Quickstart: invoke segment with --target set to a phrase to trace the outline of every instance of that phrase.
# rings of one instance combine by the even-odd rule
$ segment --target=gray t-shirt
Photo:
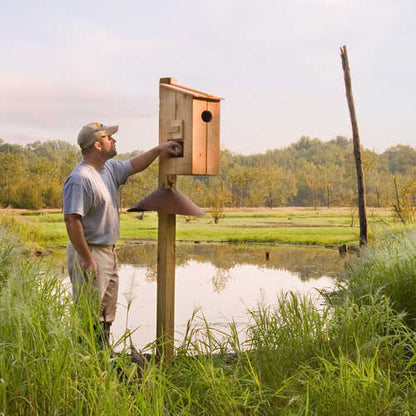
[[[119,162],[111,159],[105,163],[103,170],[97,170],[92,166],[83,162],[79,163],[74,169],[66,181],[63,188],[63,208],[64,214],[80,214],[86,240],[90,244],[112,245],[116,243],[120,236],[119,226],[118,192],[120,185],[124,184],[131,172],[131,165],[130,161]]]

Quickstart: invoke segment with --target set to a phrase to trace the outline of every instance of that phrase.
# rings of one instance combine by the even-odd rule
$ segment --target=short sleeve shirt
[[[110,159],[104,165],[103,169],[99,170],[88,164],[83,162],[79,163],[74,169],[66,181],[63,188],[63,208],[64,214],[80,214],[86,241],[91,244],[112,245],[116,243],[120,235],[120,231],[118,193],[120,186],[125,183],[131,172],[131,165],[130,161],[121,162]]]

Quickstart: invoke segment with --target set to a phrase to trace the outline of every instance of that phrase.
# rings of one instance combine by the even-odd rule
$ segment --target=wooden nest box
[[[159,165],[160,173],[167,174],[190,175],[219,175],[220,145],[220,106],[222,98],[218,97],[177,84],[177,80],[173,78],[161,78],[159,89],[159,144],[169,140],[174,140],[180,143],[183,151],[177,156],[161,156]]]

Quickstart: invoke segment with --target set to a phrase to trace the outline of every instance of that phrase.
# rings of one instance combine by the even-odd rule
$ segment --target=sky
[[[12,143],[24,144],[38,140],[64,140],[75,144],[81,125],[94,121],[121,126],[115,136],[119,153],[148,149],[158,144],[158,85],[160,77],[176,77],[180,84],[225,98],[221,105],[221,147],[236,153],[253,154],[286,147],[305,136],[328,141],[339,135],[352,137],[339,49],[343,45],[347,46],[352,78],[352,85],[362,146],[380,152],[398,144],[415,145],[416,84],[415,80],[416,1],[410,0],[198,0],[41,1],[33,0],[8,2],[1,0],[0,31],[0,138]]]

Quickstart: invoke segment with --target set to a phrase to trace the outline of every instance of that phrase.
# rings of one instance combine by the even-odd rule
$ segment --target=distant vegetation
[[[178,188],[200,206],[211,207],[220,213],[222,207],[256,207],[301,206],[320,207],[351,206],[356,204],[356,180],[351,139],[339,137],[327,142],[302,136],[299,141],[283,149],[270,150],[263,154],[245,156],[225,150],[221,151],[221,171],[219,177],[179,177]],[[48,208],[60,208],[63,182],[81,157],[77,146],[61,141],[36,142],[23,146],[6,143],[0,139],[0,205],[5,207],[35,209]],[[367,192],[367,205],[377,207],[395,207],[404,221],[413,220],[416,201],[416,149],[407,145],[398,145],[378,154],[368,149],[363,149],[363,155]],[[148,170],[130,179],[121,191],[121,205],[127,208],[157,188],[157,163],[154,163]],[[118,155],[118,159],[128,159],[139,152]]]
[[[354,209],[336,208],[317,210],[308,208],[290,207],[292,208],[256,209],[245,209],[231,208],[226,210],[220,223],[216,225],[210,214],[199,218],[182,216],[177,216],[176,241],[181,242],[220,242],[273,244],[277,243],[328,246],[334,247],[345,243],[351,245],[358,244],[358,218]],[[63,219],[62,212],[28,211],[15,211],[6,209],[0,211],[0,225],[19,236],[30,249],[62,247],[68,243],[68,237]],[[121,244],[137,240],[156,240],[158,231],[158,218],[155,212],[146,213],[143,218],[136,213],[121,212]],[[391,209],[379,208],[368,208],[368,222],[370,233],[370,243],[377,241],[380,233],[387,228],[391,230],[398,230],[411,227],[401,225]]]

